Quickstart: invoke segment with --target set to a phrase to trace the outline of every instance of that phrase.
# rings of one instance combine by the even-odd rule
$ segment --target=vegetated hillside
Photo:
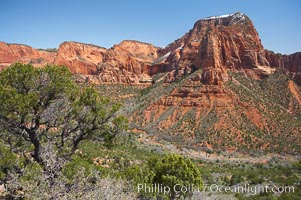
[[[148,134],[146,141],[153,144],[158,143],[168,142],[178,147],[182,147],[198,149],[226,150],[235,150],[243,152],[252,150],[259,151],[276,152],[297,153],[301,153],[301,119],[300,88],[286,74],[279,72],[273,74],[264,79],[256,80],[249,78],[242,72],[235,73],[230,72],[230,79],[225,84],[220,86],[214,85],[205,85],[200,82],[201,70],[194,73],[175,82],[168,84],[161,82],[156,83],[152,87],[142,90],[141,95],[131,112],[131,126],[136,129],[143,130]]]
[[[300,52],[290,55],[275,54],[264,49],[258,34],[250,18],[239,12],[231,14],[206,18],[198,20],[186,34],[163,49],[146,43],[126,40],[108,49],[89,44],[84,44],[76,42],[63,42],[56,52],[39,51],[28,46],[0,43],[0,70],[15,62],[31,63],[35,66],[40,66],[47,63],[67,66],[75,76],[78,83],[95,84],[101,94],[115,100],[125,103],[125,111],[130,120],[133,129],[142,131],[149,142],[158,142],[167,141],[180,147],[245,151],[256,150],[279,152],[300,153],[300,108],[301,100],[300,87],[294,81],[300,84],[301,56]]]

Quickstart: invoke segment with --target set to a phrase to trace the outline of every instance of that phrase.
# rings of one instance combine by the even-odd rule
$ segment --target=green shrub
[[[15,166],[17,157],[16,156],[9,148],[0,143],[0,179],[4,179],[9,170],[13,168]]]
[[[163,186],[167,186],[171,189],[169,197],[172,199],[183,196],[184,197],[191,195],[188,191],[187,193],[181,192],[177,193],[173,189],[177,184],[176,190],[179,191],[181,186],[186,186],[193,185],[201,189],[203,185],[202,182],[201,174],[198,168],[194,164],[191,160],[184,158],[183,156],[170,154],[172,155],[165,155],[162,159],[158,160],[153,160],[149,162],[150,167],[154,172],[155,175],[153,181],[154,184],[162,184]]]

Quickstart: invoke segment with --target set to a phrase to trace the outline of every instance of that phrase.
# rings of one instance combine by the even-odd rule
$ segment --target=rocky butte
[[[228,78],[227,74],[227,70],[238,71],[243,70],[254,78],[264,77],[269,74],[277,68],[282,69],[291,73],[299,83],[301,81],[300,77],[301,67],[300,52],[290,55],[273,54],[273,52],[265,50],[262,45],[257,32],[251,20],[244,14],[237,12],[232,14],[226,15],[209,17],[196,22],[191,30],[182,37],[161,51],[164,54],[170,53],[163,65],[167,67],[170,74],[168,81],[171,81],[176,78],[189,74],[195,70],[201,68],[203,69],[202,78],[203,82],[209,84],[220,84]]]
[[[178,147],[182,147],[199,149],[201,147],[227,150],[232,149],[240,151],[244,149],[252,149],[273,151],[296,152],[301,150],[297,146],[301,144],[301,122],[300,118],[301,108],[300,89],[296,82],[300,84],[300,70],[301,65],[300,52],[290,55],[276,54],[264,49],[257,32],[251,20],[244,14],[238,12],[232,14],[210,17],[197,21],[189,32],[160,51],[161,56],[152,63],[158,72],[166,73],[162,78],[165,84],[156,84],[152,90],[140,100],[140,104],[132,116],[133,126],[148,133],[147,140],[154,144],[162,141],[166,141]]]
[[[238,150],[245,149],[250,149],[295,152],[300,152],[301,140],[301,95],[300,91],[301,77],[301,51],[290,55],[277,54],[264,48],[257,32],[250,18],[241,12],[219,16],[214,16],[199,20],[194,25],[185,35],[164,48],[155,47],[154,45],[136,41],[126,40],[108,49],[89,44],[84,44],[76,42],[65,42],[61,44],[56,52],[34,49],[25,45],[0,43],[0,70],[15,62],[30,63],[38,67],[49,64],[65,65],[75,74],[80,77],[79,81],[85,81],[96,84],[120,84],[135,85],[144,84],[153,85],[149,92],[136,101],[136,105],[127,111],[131,119],[131,127],[147,134],[148,141],[157,142],[164,140],[177,146],[193,148],[217,148],[226,149],[233,148]]]

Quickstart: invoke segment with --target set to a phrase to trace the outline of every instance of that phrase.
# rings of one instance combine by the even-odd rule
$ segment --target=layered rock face
[[[163,49],[142,42],[126,40],[108,49],[92,45],[73,42],[65,42],[60,45],[57,52],[40,51],[24,45],[11,45],[4,43],[0,43],[0,66],[4,67],[16,62],[30,63],[36,66],[41,66],[48,64],[66,65],[73,73],[78,74],[86,81],[97,84],[109,83],[138,84],[153,83],[153,75],[156,75],[157,82],[150,88],[142,92],[135,104],[128,105],[128,114],[132,127],[145,131],[151,141],[159,142],[165,140],[179,146],[215,148],[232,147],[263,150],[265,149],[292,152],[300,151],[301,137],[301,126],[299,118],[301,111],[301,98],[300,87],[284,73],[272,73],[276,70],[288,72],[301,85],[301,52],[290,55],[283,55],[264,50],[255,27],[247,16],[241,13],[235,13],[216,17],[210,17],[197,21],[191,30],[182,37]],[[116,85],[119,93],[122,86]],[[144,84],[134,88],[144,88]],[[111,96],[106,91],[103,95]],[[114,87],[108,86],[109,90]],[[230,70],[235,73],[228,73]]]
[[[44,66],[47,64],[66,65],[73,73],[84,74],[95,74],[97,70],[97,64],[102,61],[102,57],[106,49],[92,45],[85,44],[74,42],[65,42],[61,44],[57,52],[49,52],[45,50],[38,50],[33,48],[26,45],[14,44],[8,44],[1,42],[0,45],[0,66],[4,67],[12,64],[16,62],[26,63],[27,64],[29,63],[35,66]]]
[[[35,49],[31,47],[26,45],[14,44],[9,44],[2,42],[0,42],[0,69],[8,66],[15,62],[30,63],[35,65],[36,66],[43,66],[48,63],[52,63],[55,56],[55,52],[49,52]]]
[[[192,29],[181,38],[176,41],[163,50],[165,52],[172,52],[166,62],[173,66],[173,71],[168,81],[178,78],[185,74],[189,74],[196,69],[203,68],[203,72],[202,79],[204,83],[218,85],[227,79],[227,75],[226,70],[229,69],[235,70],[255,68],[258,66],[269,66],[269,63],[265,57],[265,53],[257,32],[250,19],[244,14],[238,12],[233,14],[216,17],[210,17],[197,21]],[[178,51],[174,50],[180,47],[183,47]]]
[[[151,62],[158,57],[158,52],[160,49],[150,44],[143,43],[135,41],[124,41],[119,44],[113,46],[110,50],[109,48],[103,58],[103,61],[98,64],[98,77],[101,82],[110,83],[117,83],[115,82],[124,83],[128,83],[132,84],[143,83],[151,82]]]
[[[57,65],[64,65],[68,67],[71,71],[73,73],[77,74],[92,75],[96,75],[97,71],[97,64],[102,61],[104,54],[107,50],[104,48],[93,45],[86,44],[74,42],[65,42],[60,45],[53,63]]]
[[[278,68],[285,69],[290,72],[297,82],[301,84],[301,53],[297,53],[290,55],[285,55],[275,54],[269,51],[264,50],[257,32],[251,20],[244,14],[237,12],[237,13],[215,17],[210,17],[197,21],[191,30],[182,37],[163,49],[154,46],[150,44],[134,41],[126,40],[108,49],[92,45],[73,42],[65,42],[60,45],[57,52],[50,52],[37,50],[25,45],[0,43],[0,67],[4,67],[16,62],[30,63],[36,66],[42,66],[48,63],[50,64],[65,65],[74,73],[83,75],[91,80],[95,83],[147,83],[152,82],[152,76],[158,73],[167,73],[166,78],[166,82],[171,82],[198,69],[203,70],[201,79],[202,83],[213,85],[221,85],[230,78],[229,77],[226,70],[238,71],[243,70],[248,75],[256,79],[266,77]]]
[[[35,49],[25,45],[23,45],[0,43],[0,69],[16,62],[29,63],[35,66],[43,66],[47,64],[65,65],[75,74],[79,74],[88,79],[92,82],[97,84],[104,83],[123,83],[128,84],[151,83],[152,81],[151,75],[155,74],[157,72],[151,64],[158,56],[160,49],[150,44],[134,41],[126,40],[117,45],[114,45],[112,48],[108,49],[89,44],[85,44],[76,42],[65,42],[60,45],[57,52],[49,52]]]
[[[274,52],[266,50],[265,53],[265,55],[267,59],[270,64],[270,66],[282,69],[286,71],[291,73],[298,84],[301,84],[301,52],[293,53],[295,54],[287,55],[275,54]]]
[[[160,48],[154,46],[150,44],[137,41],[130,40],[127,40],[123,41],[119,44],[114,46],[113,49],[116,50],[121,51],[125,51],[129,53],[135,58],[139,60],[140,59],[141,61],[151,63],[155,59],[159,56],[158,55]]]
[[[250,149],[287,152],[300,152],[301,136],[300,138],[301,124],[299,118],[301,111],[301,95],[299,86],[294,82],[284,73],[274,73],[265,78],[256,81],[246,76],[246,73],[233,73],[226,84],[205,84],[201,82],[204,75],[199,69],[188,76],[171,83],[156,83],[150,91],[139,99],[138,105],[131,116],[132,127],[146,132],[146,136],[142,137],[143,142],[151,144],[166,144],[166,142],[179,148],[198,149],[221,149],[226,151],[230,149],[239,151],[243,149]]]
[[[181,38],[160,51],[160,57],[153,62],[153,66],[160,71],[167,72],[165,82],[162,87],[159,83],[154,85],[154,89],[141,100],[142,101],[131,119],[135,127],[145,131],[148,135],[145,142],[155,144],[166,141],[179,147],[194,148],[198,149],[200,147],[217,149],[221,148],[274,150],[280,147],[285,151],[296,148],[296,144],[300,144],[300,121],[292,118],[300,112],[300,91],[293,81],[289,82],[289,78],[283,73],[272,73],[276,70],[284,68],[296,74],[300,69],[300,58],[298,53],[289,56],[275,55],[264,50],[256,30],[250,19],[246,15],[238,13],[227,15],[207,18],[196,22],[193,28]],[[288,125],[290,120],[295,120],[292,126]],[[283,119],[276,118],[281,114]],[[226,74],[230,70],[235,73]],[[278,106],[285,109],[278,110]],[[267,139],[272,135],[271,139]]]

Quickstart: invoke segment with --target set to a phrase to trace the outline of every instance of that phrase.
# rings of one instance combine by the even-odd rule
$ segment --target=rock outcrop
[[[248,77],[246,73],[232,73],[226,85],[219,82],[222,78],[223,71],[218,71],[224,69],[212,68],[217,71],[210,70],[205,73],[199,70],[174,82],[168,83],[157,83],[145,94],[139,99],[136,109],[131,116],[132,127],[145,131],[147,136],[142,136],[142,141],[149,144],[164,144],[168,143],[180,148],[194,149],[198,151],[201,149],[234,149],[238,151],[245,149],[254,149],[262,151],[300,152],[301,136],[300,138],[301,124],[299,118],[301,111],[301,98],[300,87],[284,73],[275,73],[261,80],[255,81]],[[250,73],[257,69],[267,70],[261,66],[262,69],[256,68],[246,71]],[[202,79],[214,81],[204,83]]]
[[[172,52],[166,62],[173,66],[174,73],[170,76],[168,81],[171,81],[191,72],[202,67],[203,71],[202,82],[209,84],[221,84],[222,82],[227,80],[227,69],[238,70],[255,68],[258,66],[269,66],[269,63],[265,57],[265,52],[260,40],[257,32],[251,20],[244,14],[238,12],[233,14],[216,17],[211,17],[199,20],[195,23],[193,28],[181,38],[177,40],[162,51],[165,52]],[[182,47],[179,51],[175,51],[178,47]]]
[[[264,50],[257,32],[250,19],[242,13],[233,14],[216,17],[211,17],[197,21],[192,29],[182,37],[160,51],[160,55],[153,63],[153,67],[160,72],[166,72],[166,83],[154,85],[153,89],[140,100],[139,106],[132,116],[133,126],[148,133],[145,142],[152,144],[163,143],[167,142],[180,148],[211,149],[222,149],[233,148],[237,150],[242,149],[274,150],[278,148],[287,152],[293,152],[300,141],[300,123],[294,116],[300,114],[300,94],[299,87],[285,75],[281,73],[271,74],[276,70],[287,69],[296,79],[300,68],[300,60],[299,53],[287,56],[277,55]],[[292,128],[288,122],[293,119],[295,124]],[[279,113],[283,114],[283,121],[278,119]],[[267,139],[269,134],[274,135],[271,140]],[[254,81],[248,77],[260,80]],[[235,73],[228,74],[230,70]],[[227,80],[228,84],[222,84]]]
[[[243,70],[248,75],[256,79],[260,79],[267,76],[277,69],[284,69],[289,72],[298,83],[301,83],[301,53],[297,53],[290,55],[283,55],[264,50],[257,32],[251,20],[244,14],[237,12],[232,14],[210,17],[197,21],[189,32],[163,49],[154,46],[149,44],[136,41],[126,40],[108,49],[92,45],[75,42],[65,42],[60,45],[57,52],[50,52],[37,50],[25,45],[0,43],[0,67],[8,66],[12,63],[17,62],[30,63],[36,66],[42,66],[48,64],[66,65],[73,73],[82,75],[95,83],[124,83],[131,84],[152,82],[152,76],[158,73],[167,73],[165,82],[171,82],[189,74],[198,69],[202,69],[202,76],[200,82],[211,85],[221,85],[230,78],[226,70],[239,71]]]
[[[124,83],[134,84],[143,83],[147,83],[152,81],[151,76],[151,62],[158,57],[158,52],[160,49],[150,44],[140,42],[136,41],[128,41],[128,40],[120,43],[107,50],[107,51],[103,58],[102,62],[99,62],[98,67],[98,74],[100,82],[111,83],[117,83],[115,82]]]
[[[301,98],[300,87],[286,75],[288,74],[301,84],[301,52],[290,55],[276,54],[263,48],[257,32],[251,20],[245,14],[237,13],[215,17],[210,17],[197,21],[189,32],[163,49],[142,42],[126,40],[108,49],[92,45],[75,42],[65,42],[61,44],[56,52],[50,52],[37,50],[25,45],[20,45],[0,43],[0,67],[5,67],[15,62],[31,63],[36,66],[42,66],[46,64],[66,65],[76,75],[77,81],[86,81],[97,84],[110,83],[126,84],[126,86],[117,85],[105,87],[101,94],[112,98],[112,88],[116,87],[117,98],[128,98],[139,95],[139,97],[127,102],[125,107],[131,126],[145,132],[149,141],[154,142],[166,141],[179,147],[215,149],[221,149],[230,147],[236,149],[253,149],[283,152],[300,152],[301,136],[300,138],[301,126],[299,118],[301,111]],[[136,89],[140,89],[154,82],[153,78],[158,81],[153,86],[139,93]],[[129,86],[129,84],[141,84],[138,86]],[[272,73],[277,70],[285,73]],[[259,80],[255,81],[248,77]]]
[[[103,83],[123,83],[128,84],[151,83],[152,79],[151,76],[158,72],[155,67],[152,67],[151,64],[158,56],[160,49],[150,44],[134,41],[126,40],[117,45],[114,45],[112,48],[108,49],[89,44],[85,44],[76,42],[65,42],[61,44],[56,52],[52,52],[37,50],[31,47],[24,45],[0,43],[0,69],[16,62],[29,63],[35,66],[43,66],[47,64],[65,65],[75,74],[79,74],[96,84]]]
[[[287,72],[291,73],[296,82],[301,85],[301,52],[299,52],[289,55],[275,54],[274,52],[266,50],[265,53],[265,55],[271,67],[273,67],[285,70]]]
[[[107,50],[104,48],[93,45],[80,43],[76,42],[65,42],[60,45],[53,63],[57,65],[64,65],[68,67],[70,69],[72,73],[78,74],[91,75],[96,75],[97,73],[97,64],[102,61],[104,54]]]
[[[10,44],[2,42],[0,42],[0,69],[2,69],[10,65],[15,62],[30,63],[36,66],[43,66],[47,64],[48,63],[52,63],[55,56],[55,52],[49,52],[41,50],[38,50],[26,45],[16,44]]]

